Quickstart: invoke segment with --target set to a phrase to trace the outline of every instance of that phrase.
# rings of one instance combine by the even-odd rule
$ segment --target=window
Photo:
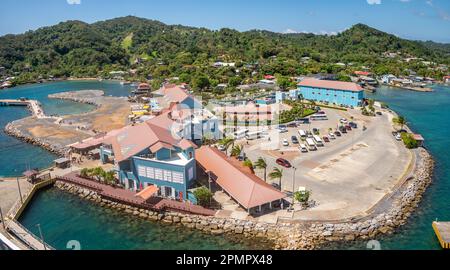
[[[176,172],[172,172],[172,180],[174,183],[178,183],[183,184],[184,182],[184,178],[183,173]]]
[[[188,173],[189,179],[190,180],[192,180],[194,177],[194,170],[191,166],[191,169],[190,167]]]
[[[146,172],[147,178],[149,178],[154,179],[155,177],[155,175],[154,168],[147,167]]]
[[[172,172],[170,171],[164,170],[164,180],[170,182],[172,182]]]
[[[138,175],[144,177],[146,177],[146,167],[142,166],[138,166]]]
[[[155,179],[158,180],[164,180],[163,175],[163,171],[160,169],[155,169],[154,171],[155,175]]]

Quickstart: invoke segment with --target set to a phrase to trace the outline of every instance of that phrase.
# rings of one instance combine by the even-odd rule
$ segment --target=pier
[[[36,100],[17,99],[4,99],[0,100],[0,106],[27,106],[31,111],[33,116],[34,116],[38,118],[48,118],[44,113],[42,108],[40,102]]]
[[[432,225],[433,228],[439,241],[442,248],[445,249],[450,249],[450,222],[439,222],[435,221]]]

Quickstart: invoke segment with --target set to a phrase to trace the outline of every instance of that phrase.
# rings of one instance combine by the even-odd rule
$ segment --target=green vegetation
[[[306,204],[309,200],[311,193],[310,191],[299,191],[294,193],[294,197],[295,201],[297,201],[304,204],[305,202]]]
[[[413,138],[412,134],[411,134],[404,132],[401,135],[402,140],[407,148],[410,149],[414,149],[418,147],[419,145],[417,141]]]
[[[219,83],[229,84],[227,92],[235,92],[235,86],[240,83],[255,83],[266,74],[277,76],[279,88],[288,89],[296,84],[289,78],[314,73],[333,73],[339,75],[339,80],[347,81],[349,75],[365,66],[378,75],[389,73],[396,75],[409,74],[409,70],[416,71],[418,75],[439,78],[445,75],[438,69],[430,68],[419,61],[402,61],[406,57],[418,57],[437,64],[450,64],[450,59],[448,46],[440,44],[404,40],[361,24],[355,26],[335,36],[307,34],[283,34],[257,30],[241,32],[230,29],[212,30],[174,25],[166,25],[161,22],[133,17],[129,16],[90,24],[78,21],[70,21],[18,35],[7,35],[0,38],[0,62],[6,69],[6,74],[17,77],[14,83],[19,84],[53,77],[111,77],[110,72],[136,70],[135,75],[126,75],[124,79],[141,80],[153,79],[152,86],[157,86],[167,78],[179,77],[179,81],[191,84],[196,91],[213,92]],[[236,66],[216,67],[212,64],[218,61],[233,62]],[[383,55],[388,51],[399,56],[390,58]],[[335,65],[339,62],[345,65]]]
[[[98,167],[94,168],[85,168],[80,171],[80,177],[90,179],[94,179],[100,182],[111,185],[116,185],[117,181],[115,177],[115,172],[113,171],[106,171],[102,168],[101,167]]]
[[[286,104],[292,107],[290,110],[281,112],[280,115],[280,123],[282,124],[292,122],[296,120],[296,119],[303,118],[312,114],[316,113],[315,108],[314,110],[315,105],[311,104],[307,106],[304,102],[298,101],[284,101]]]
[[[267,182],[267,165],[268,167],[266,160],[264,158],[260,157],[255,164],[255,167],[259,169],[263,169],[264,171],[264,181]]]
[[[197,189],[193,192],[198,204],[202,206],[206,207],[210,206],[213,195],[209,189],[205,187],[201,187]]]
[[[401,116],[393,118],[393,123],[399,126],[400,126],[400,130],[403,130],[404,126],[407,125],[407,121],[406,120],[403,116]]]
[[[279,186],[280,190],[282,189],[281,184],[282,184],[281,182],[283,175],[283,170],[275,167],[271,173],[269,173],[269,176],[272,180],[277,179],[279,180]]]

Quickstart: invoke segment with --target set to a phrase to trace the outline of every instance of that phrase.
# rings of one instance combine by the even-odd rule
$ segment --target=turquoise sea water
[[[80,243],[83,250],[204,250],[232,250],[253,249],[250,244],[237,243],[233,240],[227,239],[222,236],[212,236],[182,227],[164,225],[123,214],[114,210],[106,209],[81,199],[76,196],[54,189],[48,189],[38,193],[22,216],[19,221],[35,235],[40,235],[36,224],[40,224],[45,241],[58,250],[66,250],[68,241],[75,240]]]
[[[44,110],[47,115],[57,114],[62,115],[86,112],[95,108],[91,105],[61,100],[53,100],[48,98],[48,95],[61,92],[81,90],[103,90],[105,95],[118,96],[129,96],[132,86],[122,86],[119,82],[107,81],[100,82],[96,81],[65,81],[63,82],[57,82],[40,84],[26,85],[0,91],[0,99],[15,99],[23,97],[39,100],[42,104]],[[3,129],[7,123],[30,115],[28,111],[25,107],[0,107],[0,177],[5,176],[15,176],[19,175],[28,168],[44,168],[50,165],[56,156],[47,151],[35,146],[24,143],[12,137],[5,135]]]

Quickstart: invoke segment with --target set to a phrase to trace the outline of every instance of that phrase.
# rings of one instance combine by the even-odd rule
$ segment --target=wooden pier
[[[29,105],[29,101],[25,100],[21,100],[7,99],[1,99],[0,102],[0,106],[27,106]]]
[[[436,221],[432,223],[432,226],[434,230],[442,248],[445,249],[450,249],[450,222],[438,222]]]

